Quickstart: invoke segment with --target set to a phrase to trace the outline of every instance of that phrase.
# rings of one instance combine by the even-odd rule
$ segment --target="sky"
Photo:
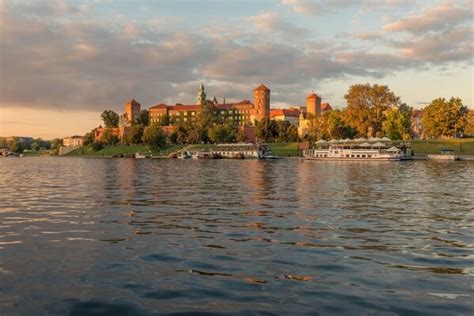
[[[437,97],[459,97],[469,108],[474,108],[473,66],[474,56],[474,1],[384,0],[131,0],[0,0],[0,136],[31,136],[49,139],[71,135],[82,135],[101,124],[100,113],[107,108],[122,113],[124,103],[134,97],[145,108],[160,103],[194,103],[200,81],[204,83],[208,97],[236,101],[252,98],[252,90],[261,82],[271,89],[271,108],[303,105],[308,94],[314,91],[335,108],[346,107],[344,96],[353,83],[386,84],[402,101],[416,108],[424,107]]]

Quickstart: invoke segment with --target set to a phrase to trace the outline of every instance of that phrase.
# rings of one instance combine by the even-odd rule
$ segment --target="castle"
[[[308,117],[312,115],[316,115],[332,109],[329,103],[321,103],[321,98],[313,92],[306,99],[306,106],[293,107],[288,109],[270,109],[270,98],[271,90],[262,83],[253,90],[253,101],[243,100],[239,102],[229,103],[224,102],[219,103],[215,97],[212,102],[215,107],[217,115],[224,119],[229,120],[239,127],[251,141],[255,141],[255,122],[265,119],[269,119],[287,121],[296,126],[301,137],[303,137],[308,124]],[[196,98],[196,104],[191,104],[185,105],[181,104],[169,105],[162,103],[149,107],[149,120],[150,124],[157,123],[161,123],[166,119],[167,125],[162,128],[168,133],[173,131],[174,126],[180,123],[193,122],[201,111],[204,103],[208,101],[203,84],[201,84]],[[120,127],[109,129],[112,133],[122,139],[128,134],[132,124],[137,121],[141,111],[141,104],[133,99],[125,103],[124,112],[120,117]],[[95,131],[95,140],[100,139],[106,129],[99,126]]]

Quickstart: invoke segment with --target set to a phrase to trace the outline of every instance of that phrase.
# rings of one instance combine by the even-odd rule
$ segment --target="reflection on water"
[[[296,312],[325,315],[329,313],[362,314],[472,314],[472,306],[474,191],[474,164],[466,162],[440,164],[425,162],[314,162],[291,159],[276,161],[238,160],[198,161],[110,159],[21,158],[0,160],[0,314],[133,314],[206,312],[220,314],[292,314]]]

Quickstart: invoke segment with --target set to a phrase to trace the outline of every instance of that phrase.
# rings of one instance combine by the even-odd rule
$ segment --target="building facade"
[[[68,147],[82,147],[83,143],[83,138],[82,136],[74,135],[75,136],[70,136],[63,138],[63,146]]]
[[[229,120],[237,125],[243,126],[246,125],[252,125],[257,121],[270,117],[270,89],[262,84],[253,90],[253,103],[248,100],[243,100],[239,102],[231,103],[220,103],[214,98],[213,104],[217,112],[216,114],[223,119]],[[184,104],[169,105],[162,103],[150,107],[149,111],[150,123],[166,123],[173,126],[180,123],[193,122],[202,110],[204,102],[212,102],[205,99],[206,97],[204,86],[201,84],[196,100],[197,104],[183,105]]]
[[[295,126],[300,130],[301,125],[304,131],[308,124],[309,114],[316,115],[332,109],[329,103],[321,103],[322,98],[313,92],[306,99],[306,106],[280,109],[271,109],[270,102],[271,90],[263,84],[261,84],[252,90],[253,100],[243,100],[239,102],[226,103],[224,99],[220,104],[214,96],[213,101],[207,100],[204,86],[201,83],[196,99],[196,104],[182,104],[168,105],[164,103],[160,103],[150,107],[148,111],[150,124],[160,124],[165,132],[171,133],[176,125],[189,123],[195,121],[206,105],[206,102],[211,102],[215,110],[215,114],[223,120],[229,121],[243,130],[250,140],[255,140],[255,123],[264,119],[269,119],[286,121]],[[128,134],[133,123],[137,122],[141,111],[141,107],[140,103],[132,99],[124,105],[124,112],[120,117],[120,123],[118,128],[107,128],[100,127],[95,130],[95,139],[100,140],[107,129],[122,141]]]

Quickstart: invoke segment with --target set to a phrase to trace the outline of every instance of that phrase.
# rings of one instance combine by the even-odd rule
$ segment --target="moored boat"
[[[380,142],[376,142],[372,144],[368,142],[353,142],[346,140],[338,144],[336,140],[328,144],[320,142],[316,148],[303,150],[303,158],[310,160],[330,160],[353,161],[398,161],[404,159],[406,155],[405,151],[400,147]]]
[[[429,160],[446,161],[454,161],[459,159],[459,157],[454,154],[454,150],[445,148],[442,148],[440,154],[431,154],[427,155],[427,159]]]

